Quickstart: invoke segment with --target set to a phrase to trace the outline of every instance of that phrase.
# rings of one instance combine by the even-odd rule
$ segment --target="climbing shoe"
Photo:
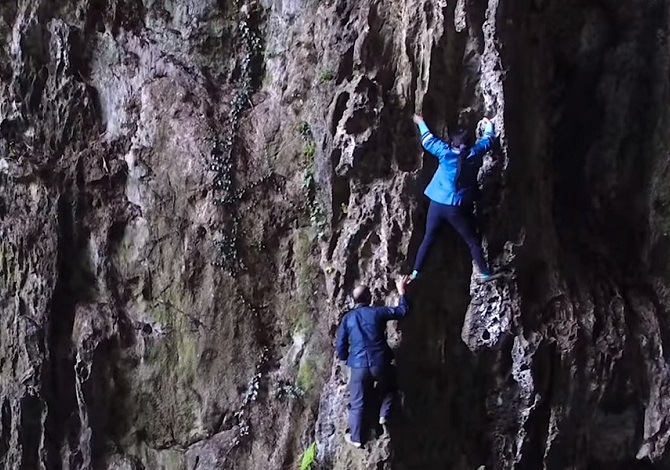
[[[475,277],[477,281],[481,283],[483,282],[487,282],[493,279],[494,279],[494,275],[491,273],[478,273]]]
[[[388,420],[385,416],[380,416],[379,419],[379,424],[383,426],[387,424]]]
[[[496,279],[505,278],[509,278],[512,274],[509,272],[503,271],[499,271],[494,273],[480,273],[475,276],[475,280],[479,283],[485,283]]]
[[[360,449],[362,446],[363,445],[359,442],[352,441],[350,433],[345,433],[345,435],[344,437],[346,442],[350,445],[356,448]]]

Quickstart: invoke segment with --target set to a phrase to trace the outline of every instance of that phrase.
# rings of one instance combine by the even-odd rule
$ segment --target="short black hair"
[[[453,147],[470,146],[470,138],[468,130],[464,127],[457,127],[453,132],[449,132],[449,139],[450,143]]]

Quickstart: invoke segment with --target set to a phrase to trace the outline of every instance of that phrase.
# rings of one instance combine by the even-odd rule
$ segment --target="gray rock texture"
[[[312,469],[660,470],[669,468],[670,408],[670,262],[669,2],[665,0],[226,0],[14,0],[0,3],[0,344],[0,461],[5,469],[131,470],[296,469],[304,449],[316,441],[318,459]],[[510,275],[487,284],[476,284],[467,247],[448,229],[432,251],[423,278],[410,286],[411,316],[387,331],[396,355],[401,404],[386,436],[373,436],[363,451],[346,448],[347,369],[334,360],[332,344],[339,318],[351,306],[349,294],[356,282],[369,283],[377,302],[396,302],[393,279],[409,270],[422,235],[427,203],[421,192],[436,167],[433,157],[422,155],[411,115],[421,111],[437,135],[460,120],[473,128],[483,115],[494,120],[500,138],[480,173],[481,194],[476,207],[489,260]]]

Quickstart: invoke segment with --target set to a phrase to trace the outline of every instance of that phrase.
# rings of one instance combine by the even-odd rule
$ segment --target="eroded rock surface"
[[[319,469],[664,469],[670,467],[670,373],[667,365],[670,201],[668,136],[668,1],[587,1],[297,0],[229,1],[199,0],[22,0],[0,4],[0,9],[0,221],[0,459],[5,469],[297,469],[302,451],[316,440]],[[433,250],[423,278],[411,286],[412,317],[388,329],[398,365],[401,406],[387,436],[374,438],[362,452],[345,447],[347,369],[333,360],[332,339],[341,314],[350,306],[348,294],[357,282],[368,282],[378,302],[394,302],[393,277],[408,270],[423,233],[426,202],[421,194],[437,163],[422,154],[410,115],[421,110],[437,135],[456,122],[462,108],[472,129],[482,115],[494,120],[500,139],[480,172],[481,196],[476,207],[490,261],[510,276],[484,285],[471,282],[471,263],[465,245],[448,229]]]

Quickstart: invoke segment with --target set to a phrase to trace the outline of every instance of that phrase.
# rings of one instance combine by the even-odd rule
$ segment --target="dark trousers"
[[[447,221],[453,227],[469,247],[472,258],[477,265],[481,273],[490,273],[489,268],[482,251],[481,242],[476,230],[472,206],[468,205],[461,206],[453,205],[446,205],[431,201],[428,211],[427,217],[425,234],[417,253],[414,268],[415,271],[419,272],[423,265],[430,247],[433,243],[441,226]]]
[[[379,417],[389,418],[395,389],[393,366],[389,365],[384,367],[351,368],[350,386],[350,400],[349,427],[352,441],[362,443],[366,418],[370,409],[381,401]]]

